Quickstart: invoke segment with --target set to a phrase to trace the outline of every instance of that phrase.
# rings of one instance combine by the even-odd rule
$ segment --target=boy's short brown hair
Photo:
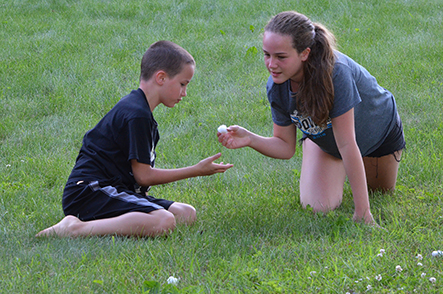
[[[162,40],[154,43],[150,46],[143,56],[141,63],[141,67],[140,80],[148,81],[156,71],[163,70],[171,78],[181,72],[185,64],[195,65],[195,61],[190,53],[180,46],[170,41]]]

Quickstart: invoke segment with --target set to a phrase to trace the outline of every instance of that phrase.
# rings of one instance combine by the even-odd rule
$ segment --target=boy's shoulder
[[[141,89],[136,89],[138,90],[133,90],[127,95],[120,99],[110,112],[126,113],[131,116],[136,116],[143,115],[143,116],[151,114],[150,108],[145,96]]]
[[[117,105],[120,104],[126,105],[130,107],[130,106],[134,106],[147,104],[147,101],[143,91],[140,88],[136,90],[133,90],[127,95],[121,98]]]

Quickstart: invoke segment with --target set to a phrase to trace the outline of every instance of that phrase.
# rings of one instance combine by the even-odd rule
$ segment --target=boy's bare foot
[[[50,236],[67,237],[78,237],[77,230],[79,226],[83,222],[76,217],[71,215],[68,215],[63,218],[60,222],[55,225],[41,231],[37,234],[36,233],[36,237],[46,237]]]

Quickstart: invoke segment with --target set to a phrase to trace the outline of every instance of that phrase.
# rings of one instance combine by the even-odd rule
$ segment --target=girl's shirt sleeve
[[[353,108],[357,105],[362,101],[351,68],[345,64],[337,62],[334,68],[333,75],[334,97],[334,102],[332,110],[330,112],[330,118],[334,118],[339,116],[347,112]]]

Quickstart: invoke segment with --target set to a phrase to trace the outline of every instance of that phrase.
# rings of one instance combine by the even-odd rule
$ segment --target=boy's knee
[[[193,206],[189,205],[187,205],[187,216],[188,224],[193,224],[191,223],[195,222],[196,218],[197,218],[196,214],[196,210]]]
[[[161,231],[163,231],[167,233],[171,232],[175,229],[176,225],[176,220],[173,214],[167,211],[165,211],[165,214],[163,214],[159,222],[159,226],[161,227]]]
[[[182,203],[175,203],[170,207],[169,211],[171,211],[175,216],[178,222],[188,225],[192,224],[196,219],[196,209],[192,206],[188,204]]]
[[[148,235],[156,236],[161,235],[167,235],[173,231],[176,226],[176,221],[174,215],[166,210],[161,209],[154,211],[149,214],[150,216],[147,223],[143,225],[143,227],[150,226],[152,229],[145,231]]]

